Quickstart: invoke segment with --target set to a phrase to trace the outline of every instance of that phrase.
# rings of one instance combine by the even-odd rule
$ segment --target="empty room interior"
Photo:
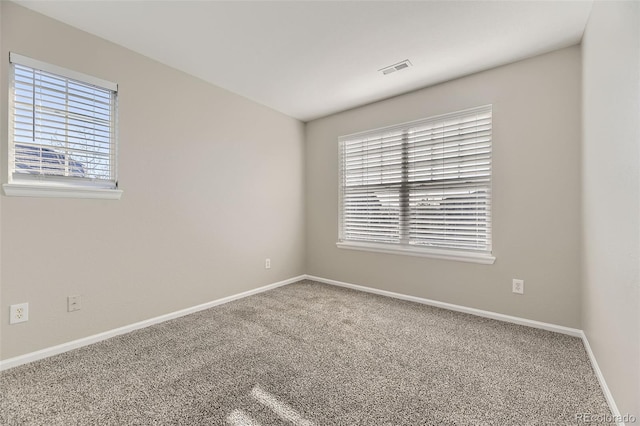
[[[640,1],[455,1],[414,1],[0,1],[0,417],[3,425],[137,424],[280,425],[640,425]]]

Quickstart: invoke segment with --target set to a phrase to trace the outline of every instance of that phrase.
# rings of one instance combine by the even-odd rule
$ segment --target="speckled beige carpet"
[[[230,425],[234,426],[273,425],[319,426],[325,425],[576,425],[576,415],[588,412],[590,420],[611,416],[582,344],[577,338],[317,283],[306,280],[3,372],[0,378],[0,423],[8,425]]]

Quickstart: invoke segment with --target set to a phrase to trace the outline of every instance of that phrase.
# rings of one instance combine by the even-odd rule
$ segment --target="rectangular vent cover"
[[[410,61],[408,59],[392,65],[381,69],[379,71],[383,73],[383,75],[387,75],[391,73],[405,69],[412,65]]]

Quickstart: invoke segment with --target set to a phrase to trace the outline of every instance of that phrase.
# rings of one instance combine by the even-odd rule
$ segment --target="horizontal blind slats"
[[[340,240],[380,242],[418,246],[481,251],[491,251],[491,125],[492,117],[490,106],[393,127],[340,138],[340,169],[341,173]]]
[[[115,110],[116,94],[114,90],[45,71],[31,68],[12,61],[13,71],[13,103],[12,118],[13,132],[12,136],[14,157],[11,172],[21,174],[34,174],[81,177],[90,180],[102,180],[115,182]]]
[[[72,101],[80,105],[88,106],[94,108],[108,110],[112,103],[110,98],[105,98],[99,93],[90,93],[82,91],[67,90],[63,87],[56,88],[37,85],[38,84],[17,84],[15,88],[15,94],[17,99],[24,99],[30,94],[35,94],[35,98],[41,102],[48,102],[54,104],[65,104],[68,95],[72,96]]]

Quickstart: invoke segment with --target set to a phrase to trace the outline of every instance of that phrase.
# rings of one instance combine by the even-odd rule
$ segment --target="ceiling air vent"
[[[407,68],[412,65],[410,61],[408,59],[392,65],[381,69],[379,71],[383,73],[383,75],[387,75],[394,72]]]

